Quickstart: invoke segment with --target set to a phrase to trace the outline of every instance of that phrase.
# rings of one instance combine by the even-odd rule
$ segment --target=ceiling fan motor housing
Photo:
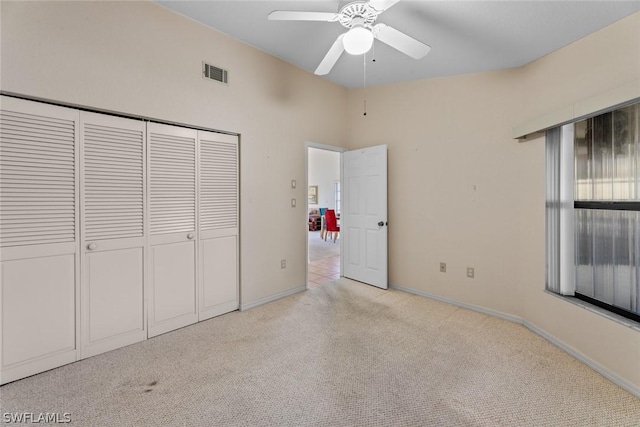
[[[344,27],[349,28],[360,26],[371,29],[378,16],[379,12],[372,8],[367,2],[361,1],[355,1],[344,6],[340,11],[338,20]]]

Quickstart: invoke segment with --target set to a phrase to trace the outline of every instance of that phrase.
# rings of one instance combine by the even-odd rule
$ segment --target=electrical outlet
[[[475,274],[475,272],[474,268],[470,267],[467,267],[467,277],[470,278],[474,278]]]
[[[287,260],[283,259],[281,261],[281,269],[285,269],[286,267],[286,261]]]
[[[440,271],[442,273],[446,273],[446,263],[442,262],[440,262],[439,272]]]

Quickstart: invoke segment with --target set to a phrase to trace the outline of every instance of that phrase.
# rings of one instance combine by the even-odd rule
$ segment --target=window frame
[[[336,213],[339,217],[340,213],[341,205],[341,182],[338,180],[334,182],[334,204]]]
[[[574,193],[574,185],[576,184],[574,151],[576,143],[575,134],[575,124],[584,120],[610,113],[636,104],[640,115],[640,100],[624,105],[615,107],[603,112],[548,130],[546,134],[546,178],[547,184],[546,244],[546,291],[560,297],[569,299],[582,306],[593,306],[596,312],[607,311],[609,315],[602,313],[607,317],[628,325],[636,329],[640,326],[640,312],[631,311],[580,293],[577,288],[577,261],[575,257],[577,235],[578,231],[574,224],[577,210],[624,211],[640,212],[640,200],[615,201],[611,200],[576,200]],[[636,298],[640,298],[640,282],[636,282]],[[640,116],[636,125],[640,129]],[[640,239],[639,233],[634,239]]]

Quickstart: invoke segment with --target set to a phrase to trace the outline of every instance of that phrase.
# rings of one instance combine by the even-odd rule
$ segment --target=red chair
[[[326,242],[327,235],[332,232],[333,242],[335,243],[341,228],[337,225],[337,221],[335,213],[335,210],[327,209],[325,212],[325,223],[326,229],[324,239]]]

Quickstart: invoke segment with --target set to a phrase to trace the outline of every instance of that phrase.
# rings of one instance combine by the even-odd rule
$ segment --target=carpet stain
[[[153,387],[157,385],[159,381],[155,380],[145,385],[148,387]],[[154,388],[145,388],[144,391],[144,393],[148,393],[154,390],[152,389]]]

